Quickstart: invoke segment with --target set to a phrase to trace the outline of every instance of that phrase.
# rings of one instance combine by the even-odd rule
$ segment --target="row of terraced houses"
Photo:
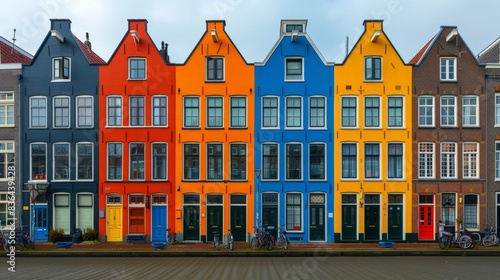
[[[14,218],[7,209],[12,197],[7,186],[16,184],[17,225],[28,227],[36,241],[47,241],[49,228],[63,229],[67,237],[79,229],[92,228],[98,230],[100,240],[108,242],[165,241],[168,230],[184,242],[203,242],[211,239],[215,230],[224,233],[231,229],[236,241],[245,242],[254,231],[254,226],[267,225],[273,230],[282,225],[292,242],[434,241],[442,230],[455,231],[458,219],[470,231],[483,231],[487,224],[500,226],[500,41],[496,41],[475,56],[454,26],[443,26],[409,62],[404,62],[384,31],[381,19],[363,21],[364,31],[341,63],[327,62],[307,33],[307,20],[281,20],[278,39],[262,62],[248,63],[225,31],[225,20],[206,20],[206,30],[184,63],[171,63],[165,42],[158,48],[147,32],[147,19],[130,19],[124,35],[107,63],[95,53],[89,40],[82,41],[72,33],[70,19],[52,19],[47,34],[34,56],[1,37],[0,70],[0,225],[8,225]]]

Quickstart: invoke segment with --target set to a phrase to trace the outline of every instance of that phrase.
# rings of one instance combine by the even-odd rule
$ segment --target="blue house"
[[[291,242],[333,242],[333,236],[333,127],[333,89],[334,66],[326,61],[306,32],[307,20],[281,20],[280,37],[263,62],[255,64],[255,119],[256,141],[255,145],[256,193],[255,197],[256,221],[258,226],[267,225],[274,236],[278,226],[285,230]]]
[[[65,235],[72,235],[77,227],[83,231],[87,228],[97,229],[98,209],[98,174],[97,170],[98,144],[98,65],[106,63],[93,52],[87,34],[87,41],[82,42],[71,33],[71,21],[67,19],[52,19],[49,31],[30,64],[22,66],[21,111],[23,115],[21,126],[22,171],[17,174],[22,180],[22,207],[21,220],[23,225],[29,225],[33,238],[37,241],[47,240],[49,228],[62,229]]]

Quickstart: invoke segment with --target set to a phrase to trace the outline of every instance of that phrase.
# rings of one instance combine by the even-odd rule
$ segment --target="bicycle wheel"
[[[439,247],[442,249],[446,248],[448,245],[449,241],[449,237],[445,235],[444,235],[440,237],[439,242]]]
[[[173,244],[175,239],[173,234],[169,234],[167,239],[167,243],[169,244]]]
[[[214,247],[218,252],[219,248],[219,243],[218,236],[216,235],[214,235]]]
[[[22,251],[24,249],[25,245],[22,237],[20,236],[16,236],[15,241],[15,250],[18,251]]]
[[[233,237],[231,234],[228,238],[229,248],[230,251],[233,251],[234,247],[234,242]]]
[[[494,234],[495,238],[495,241],[493,242],[493,246],[495,246],[499,244],[500,242],[500,237],[498,235]]]
[[[470,248],[471,247],[473,242],[472,241],[471,237],[468,235],[463,235],[459,237],[457,242],[461,248],[466,249]]]
[[[260,249],[259,242],[258,238],[257,237],[253,237],[251,240],[251,245],[253,250],[258,250]]]
[[[488,247],[493,245],[495,241],[495,236],[492,234],[487,234],[482,240],[481,245],[486,246]]]
[[[286,238],[282,235],[280,235],[277,240],[276,243],[276,247],[279,248],[285,248],[286,250]]]

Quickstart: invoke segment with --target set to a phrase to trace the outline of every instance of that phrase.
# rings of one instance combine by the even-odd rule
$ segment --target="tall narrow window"
[[[495,93],[495,126],[500,126],[500,93]]]
[[[30,128],[45,128],[47,125],[47,102],[46,97],[30,97]]]
[[[391,127],[403,127],[403,97],[389,97],[388,100],[388,126]]]
[[[14,142],[12,141],[0,141],[0,180],[14,177],[12,172],[16,170],[14,170],[15,159],[14,155],[15,151],[14,146]],[[11,171],[10,173],[9,175],[9,171]]]
[[[441,143],[441,178],[456,178],[456,143]]]
[[[77,228],[84,229],[90,228],[94,228],[93,217],[93,195],[85,193],[77,193],[77,209],[76,222]]]
[[[165,143],[155,143],[152,145],[152,149],[153,175],[153,179],[163,179],[163,180],[167,179],[167,144]]]
[[[310,116],[309,118],[310,124],[309,124],[311,128],[322,128],[326,127],[326,106],[325,97],[311,97],[309,100],[309,112]]]
[[[244,144],[232,144],[230,145],[231,153],[231,163],[230,161],[231,169],[231,180],[245,180],[246,178],[246,145]]]
[[[378,97],[365,97],[365,127],[380,127],[380,98]]]
[[[341,117],[342,127],[355,127],[357,126],[356,117],[356,98],[354,97],[342,97],[341,100],[342,111],[341,112]]]
[[[464,196],[464,214],[463,225],[465,229],[479,229],[478,218],[478,195],[474,194],[467,194],[465,195]]]
[[[222,180],[223,178],[222,154],[222,144],[208,144],[207,147],[207,179],[212,180]]]
[[[165,96],[154,96],[152,100],[153,104],[152,103],[153,109],[153,126],[167,126],[167,97]]]
[[[70,147],[69,143],[55,143],[53,146],[53,158],[54,156],[53,163],[54,165],[53,170],[54,174],[53,176],[54,180],[70,180]]]
[[[302,153],[301,144],[296,143],[290,144],[292,143],[287,143],[285,147],[286,147],[286,180],[298,180],[302,179]]]
[[[369,144],[365,144],[365,178],[370,179],[379,179],[380,177],[380,144],[375,144],[371,143]]]
[[[77,143],[76,148],[77,146],[77,180],[93,180],[93,143]]]
[[[184,97],[184,127],[189,128],[195,128],[199,127],[199,97]]]
[[[265,128],[277,128],[278,126],[278,98],[276,97],[263,97],[262,102],[263,109],[262,107],[263,114],[262,119],[263,117],[262,126]]]
[[[367,56],[369,57],[365,57],[365,80],[370,81],[377,81],[381,80],[382,73],[381,62],[381,57]]]
[[[434,125],[434,97],[430,96],[419,96],[418,99],[418,125],[421,127],[433,127]]]
[[[313,143],[309,145],[309,152],[310,156],[309,161],[309,178],[312,180],[323,180],[327,177],[325,176],[326,170],[326,153],[325,149],[326,145],[323,143]]]
[[[145,111],[144,97],[142,96],[133,96],[131,97],[130,98],[130,125],[133,126],[144,126],[144,109]]]
[[[434,144],[432,143],[419,143],[418,146],[418,158],[419,174],[419,178],[434,178]]]
[[[206,77],[207,81],[223,81],[224,79],[224,59],[221,57],[207,57],[207,66]]]
[[[236,128],[236,127],[243,128],[241,127],[246,127],[246,98],[244,97],[231,97],[230,101],[231,107],[231,127]]]
[[[63,229],[65,235],[70,233],[70,205],[69,194],[65,194],[55,193],[54,196],[54,210],[53,208],[54,214],[53,227],[56,229]]]
[[[302,58],[287,58],[286,61],[286,72],[285,81],[297,81],[304,80],[303,73],[303,63]]]
[[[441,62],[440,71],[440,77],[441,81],[455,81],[457,80],[456,71],[456,63],[457,59],[455,57],[449,58],[440,58]]]
[[[136,80],[136,79],[141,80],[147,79],[146,78],[146,59],[142,58],[130,58],[129,61],[129,79]]]
[[[445,227],[451,227],[455,228],[455,206],[456,208],[455,197],[456,195],[453,193],[443,193],[442,196],[442,213],[441,222],[444,223]]]
[[[4,127],[5,126],[9,127],[13,127],[15,123],[14,110],[14,95],[11,91],[6,93],[0,92],[0,127]]]
[[[301,98],[299,97],[287,97],[286,100],[286,127],[302,127],[302,119],[301,110],[302,112],[301,103]]]
[[[207,127],[212,128],[222,128],[223,126],[223,99],[222,97],[214,96],[210,96],[208,97],[207,98]]]
[[[403,177],[403,144],[401,143],[392,143],[388,144],[388,178],[391,179],[402,179]]]
[[[54,115],[53,119],[54,123],[53,124],[55,128],[66,128],[70,126],[69,121],[70,115],[69,110],[70,112],[70,101],[69,97],[54,97],[53,102],[54,109],[53,114]]]
[[[183,165],[184,171],[184,179],[191,180],[198,180],[199,178],[199,144],[184,144],[184,167]]]
[[[70,59],[66,57],[56,57],[58,58],[53,58],[53,75],[52,79],[55,81],[56,80],[69,80],[71,71],[70,66]]]
[[[110,126],[121,126],[122,124],[122,101],[121,97],[111,96],[107,98],[107,125]]]
[[[80,128],[91,128],[95,125],[93,123],[94,121],[94,117],[93,119],[94,114],[93,109],[93,97],[91,96],[80,96],[76,98],[77,108],[77,127]]]
[[[500,180],[500,142],[498,141],[496,141],[495,144],[495,180],[498,181]]]
[[[452,96],[442,96],[441,99],[441,110],[440,108],[441,116],[441,126],[456,126],[456,97]]]
[[[301,225],[302,217],[302,208],[301,193],[286,193],[286,231],[298,231],[302,230],[302,223]]]
[[[44,143],[34,143],[32,144],[31,145],[31,176],[32,180],[46,180],[46,170],[47,163],[46,159],[47,155],[46,144]]]
[[[129,178],[132,180],[144,180],[145,168],[144,156],[145,154],[145,144],[143,143],[130,143],[130,165]]]
[[[478,178],[479,174],[479,169],[478,171],[479,165],[478,159],[479,153],[479,144],[477,143],[463,143],[463,177],[466,178]]]
[[[278,144],[264,144],[262,145],[263,151],[263,156],[262,177],[264,179],[278,179]]]
[[[111,180],[121,180],[122,178],[122,158],[123,154],[122,149],[122,143],[108,143],[107,146],[107,153],[108,159],[107,163],[108,167],[107,169],[108,171],[108,179]]]
[[[462,101],[462,122],[463,126],[478,126],[478,97],[476,96],[464,96]]]
[[[342,143],[341,145],[342,167],[342,178],[345,179],[352,179],[357,178],[357,157],[356,144],[352,143]]]

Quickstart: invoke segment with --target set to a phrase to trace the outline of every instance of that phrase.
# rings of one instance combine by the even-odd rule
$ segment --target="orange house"
[[[175,156],[174,138],[175,124],[175,66],[169,65],[168,56],[163,44],[159,51],[147,32],[147,20],[128,20],[128,30],[107,64],[100,67],[99,103],[101,120],[99,126],[99,171],[100,175],[99,190],[99,236],[101,240],[111,242],[128,242],[136,240],[155,241],[166,241],[168,228],[174,229],[174,212],[175,198],[174,194],[175,178],[174,166],[171,161]]]
[[[186,242],[211,241],[215,231],[224,236],[231,228],[235,241],[246,241],[249,232],[253,232],[254,194],[253,156],[254,142],[254,121],[252,117],[254,110],[254,95],[253,91],[254,75],[253,65],[246,62],[225,31],[225,21],[207,21],[205,32],[185,63],[177,66],[176,81],[176,105],[177,111],[175,144],[178,148],[176,156],[176,192],[175,226],[179,236]]]

